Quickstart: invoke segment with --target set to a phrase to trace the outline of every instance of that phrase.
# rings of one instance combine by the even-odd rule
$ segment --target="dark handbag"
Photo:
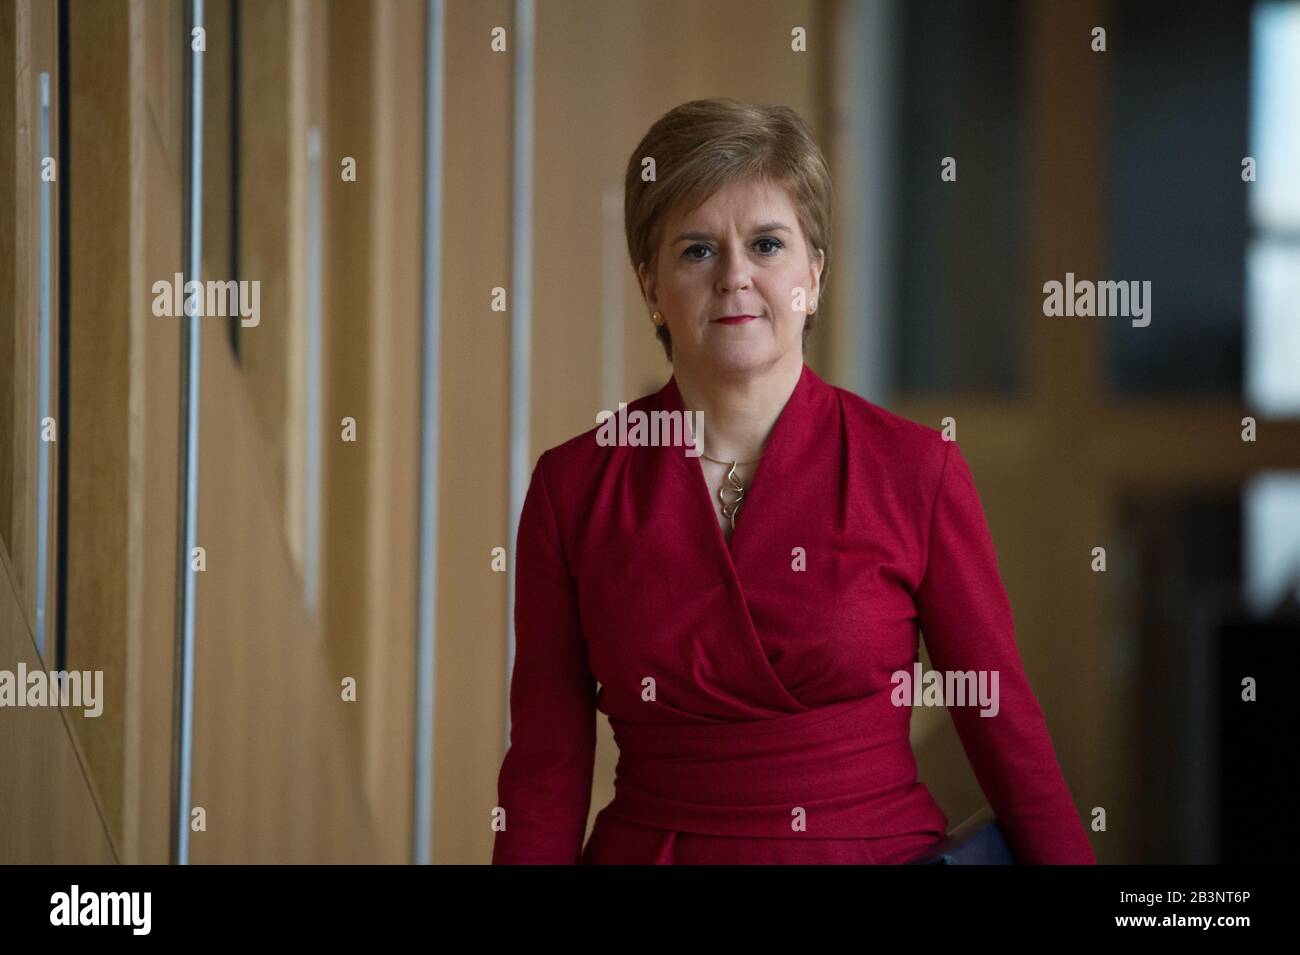
[[[938,846],[910,864],[923,865],[995,865],[1018,864],[1002,829],[986,806],[961,825],[950,832]]]

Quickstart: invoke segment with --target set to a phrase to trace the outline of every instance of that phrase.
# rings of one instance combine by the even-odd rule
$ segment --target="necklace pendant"
[[[730,522],[733,531],[735,528],[735,518],[744,497],[745,491],[744,485],[735,475],[737,463],[733,461],[726,477],[726,483],[719,487],[718,494],[721,505],[721,512]],[[728,499],[727,492],[730,492],[732,496]]]

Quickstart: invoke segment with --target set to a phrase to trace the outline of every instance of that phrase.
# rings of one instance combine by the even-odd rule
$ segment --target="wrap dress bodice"
[[[1094,862],[1092,851],[1057,762],[1040,707],[1025,677],[992,542],[972,476],[956,442],[824,381],[805,365],[766,442],[729,540],[722,533],[700,462],[687,445],[602,444],[599,426],[543,453],[534,469],[518,528],[510,743],[497,780],[500,814],[493,863],[902,862],[920,855],[943,838],[949,821],[918,776],[909,738],[911,699],[901,703],[893,674],[913,671],[922,632],[935,671],[997,671],[998,707],[994,716],[973,703],[948,707],[974,773],[1021,862]],[[600,811],[586,844],[598,711],[608,718],[619,750],[614,799]],[[630,403],[619,414],[686,412],[673,377],[660,390]]]

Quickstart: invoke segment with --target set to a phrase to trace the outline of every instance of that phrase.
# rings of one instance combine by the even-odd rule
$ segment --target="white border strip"
[[[443,204],[442,163],[444,115],[444,39],[445,5],[443,0],[428,0],[426,7],[426,89],[425,106],[423,284],[422,294],[421,443],[420,447],[415,779],[413,841],[412,853],[415,864],[429,864],[432,859],[433,781],[434,750],[436,582],[438,517],[438,471],[440,359],[441,227]]]
[[[181,537],[183,544],[179,558],[179,570],[182,581],[181,631],[179,667],[179,736],[173,819],[176,864],[188,864],[191,801],[194,675],[194,607],[195,573],[192,568],[191,555],[196,545],[199,441],[201,315],[184,316],[186,333],[183,376],[182,413],[184,422],[184,502]],[[193,50],[189,36],[185,36],[192,66],[189,111],[189,189],[186,198],[189,214],[187,281],[201,281],[203,168],[203,53]],[[204,0],[192,0],[193,21],[190,29],[204,27]]]
[[[534,74],[535,9],[533,0],[516,0],[513,148],[512,167],[512,240],[509,475],[509,515],[507,597],[507,651],[506,655],[505,744],[508,748],[511,730],[509,688],[515,657],[514,609],[518,524],[530,476],[531,347],[533,150],[534,144]]]
[[[49,554],[49,493],[50,443],[42,439],[44,422],[50,415],[51,370],[50,366],[51,334],[51,182],[46,179],[42,169],[39,200],[39,325],[37,455],[37,506],[36,510],[37,538],[35,640],[38,657],[45,658],[47,578]],[[50,72],[40,72],[39,78],[40,112],[39,148],[41,164],[50,154]]]

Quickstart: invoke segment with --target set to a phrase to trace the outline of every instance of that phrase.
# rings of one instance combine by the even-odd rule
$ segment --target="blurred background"
[[[0,862],[486,862],[507,724],[512,536],[526,480],[540,452],[594,426],[596,412],[659,388],[671,373],[640,298],[622,230],[622,179],[630,153],[653,120],[685,100],[720,95],[792,106],[814,127],[837,191],[827,295],[807,361],[824,378],[931,428],[952,417],[989,517],[1025,663],[1072,791],[1103,863],[1280,861],[1290,752],[1279,702],[1296,653],[1300,533],[1300,3],[983,0],[617,0],[449,0],[4,0],[0,5],[0,668],[102,670],[105,709],[0,708]],[[921,775],[955,826],[985,802],[945,712],[919,709],[912,722]],[[1151,281],[1152,322],[1043,316],[1043,284],[1075,278]],[[152,284],[198,276],[260,282],[260,321],[155,316]],[[602,718],[591,815],[612,799],[616,750]],[[1258,681],[1259,704],[1240,700],[1246,677]]]

